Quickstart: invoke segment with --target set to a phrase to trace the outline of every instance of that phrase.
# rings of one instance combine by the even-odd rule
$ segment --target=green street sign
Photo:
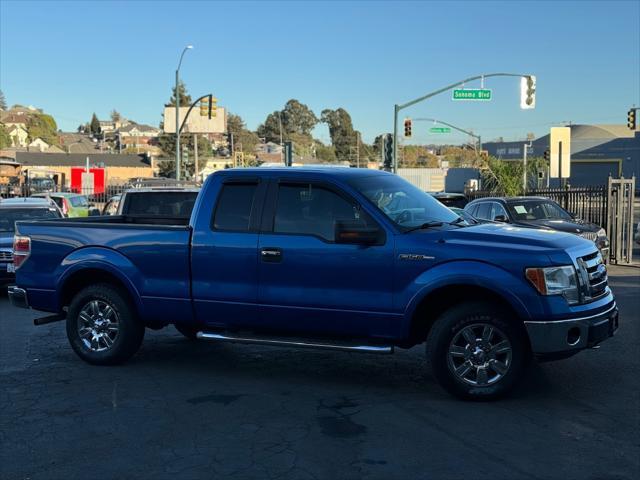
[[[492,89],[454,89],[452,97],[453,100],[460,100],[483,101],[490,101],[492,96]]]
[[[451,133],[451,128],[447,127],[433,127],[429,129],[430,134],[431,133],[438,133],[442,134],[447,133]]]

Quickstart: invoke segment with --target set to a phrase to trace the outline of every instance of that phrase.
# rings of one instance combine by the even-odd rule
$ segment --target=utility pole
[[[356,152],[357,168],[360,168],[360,164],[359,147],[359,132],[356,131]]]
[[[529,144],[523,144],[524,151],[523,154],[523,194],[525,194],[526,196],[527,188],[527,162],[528,148],[532,146],[532,142],[530,140]]]
[[[423,96],[403,104],[394,104],[394,118],[393,149],[393,166],[392,170],[395,174],[397,171],[397,163],[398,137],[397,133],[398,113],[402,110],[432,97],[456,87],[478,79],[484,82],[484,78],[501,76],[518,77],[531,77],[531,75],[526,74],[504,73],[491,73],[489,74],[479,75],[462,80],[454,83],[442,88],[429,93]]]
[[[175,73],[175,92],[176,106],[175,104],[176,112],[175,117],[176,139],[176,180],[180,180],[180,132],[179,111],[180,105],[179,82],[179,72],[183,57],[187,50],[194,48],[192,45],[187,45],[183,50],[181,54],[178,66]]]
[[[194,179],[197,183],[198,179],[198,151],[197,134],[193,134],[194,150]]]

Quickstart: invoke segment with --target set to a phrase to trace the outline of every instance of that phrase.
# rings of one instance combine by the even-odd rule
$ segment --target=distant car
[[[122,215],[167,218],[179,217],[189,218],[200,188],[168,187],[142,187],[126,190],[118,198],[112,197],[103,211],[107,215]],[[113,207],[117,201],[117,208]],[[110,211],[106,211],[108,205]],[[113,203],[109,207],[109,202]]]
[[[440,192],[430,194],[435,198],[441,203],[448,207],[455,207],[463,209],[467,204],[469,202],[467,198],[464,194],[460,193]]]
[[[44,199],[24,198],[0,199],[0,283],[6,283],[12,281],[15,277],[13,270],[13,256],[12,252],[14,231],[15,231],[15,222],[19,220],[30,220],[60,218],[63,216],[59,208],[51,201]]]
[[[636,228],[635,239],[635,240],[637,244],[640,244],[640,223],[639,221]]]
[[[457,214],[464,219],[467,223],[472,225],[476,224],[481,222],[477,219],[476,219],[462,208],[454,207],[448,207],[450,210]]]
[[[101,215],[116,215],[118,211],[120,200],[122,196],[121,194],[117,194],[109,198],[109,199],[103,208]]]
[[[56,189],[56,185],[55,181],[51,178],[47,177],[34,177],[29,179],[27,184],[28,190],[32,195],[34,194],[46,192],[52,192]]]
[[[58,206],[62,211],[64,215],[71,218],[78,217],[86,217],[92,215],[98,215],[99,211],[90,203],[85,195],[68,192],[50,192],[48,193],[41,193],[31,196],[34,198],[51,198]]]
[[[464,210],[480,220],[509,223],[518,226],[546,229],[572,233],[593,241],[601,252],[604,259],[609,257],[609,241],[606,231],[598,225],[580,220],[568,212],[555,202],[547,198],[541,197],[487,197],[474,200],[467,205]]]

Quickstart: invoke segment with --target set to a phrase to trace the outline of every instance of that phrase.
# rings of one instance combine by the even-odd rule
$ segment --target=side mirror
[[[339,244],[373,245],[378,243],[381,238],[381,231],[377,228],[372,228],[357,222],[336,222],[335,231],[335,242]]]
[[[494,217],[494,221],[498,222],[507,223],[508,223],[508,218],[504,215],[497,215]]]

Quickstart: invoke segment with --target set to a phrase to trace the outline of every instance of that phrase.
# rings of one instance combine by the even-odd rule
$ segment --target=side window
[[[479,204],[475,215],[473,215],[477,218],[485,220],[491,220],[490,214],[491,208],[491,202],[484,202]]]
[[[491,220],[495,220],[496,217],[501,215],[508,219],[509,218],[506,211],[500,203],[494,202],[492,204],[492,211]]]
[[[465,207],[465,211],[471,215],[471,216],[476,217],[476,212],[478,208],[478,204],[475,204],[468,207]]]
[[[279,186],[274,222],[274,233],[282,233],[318,236],[330,242],[335,241],[335,230],[337,222],[360,223],[364,226],[373,226],[373,221],[355,204],[348,201],[334,192],[321,186],[310,184],[283,185]]]
[[[231,184],[223,184],[215,210],[213,222],[213,229],[224,231],[249,231],[250,225],[250,217],[254,199],[257,188],[257,184]]]

